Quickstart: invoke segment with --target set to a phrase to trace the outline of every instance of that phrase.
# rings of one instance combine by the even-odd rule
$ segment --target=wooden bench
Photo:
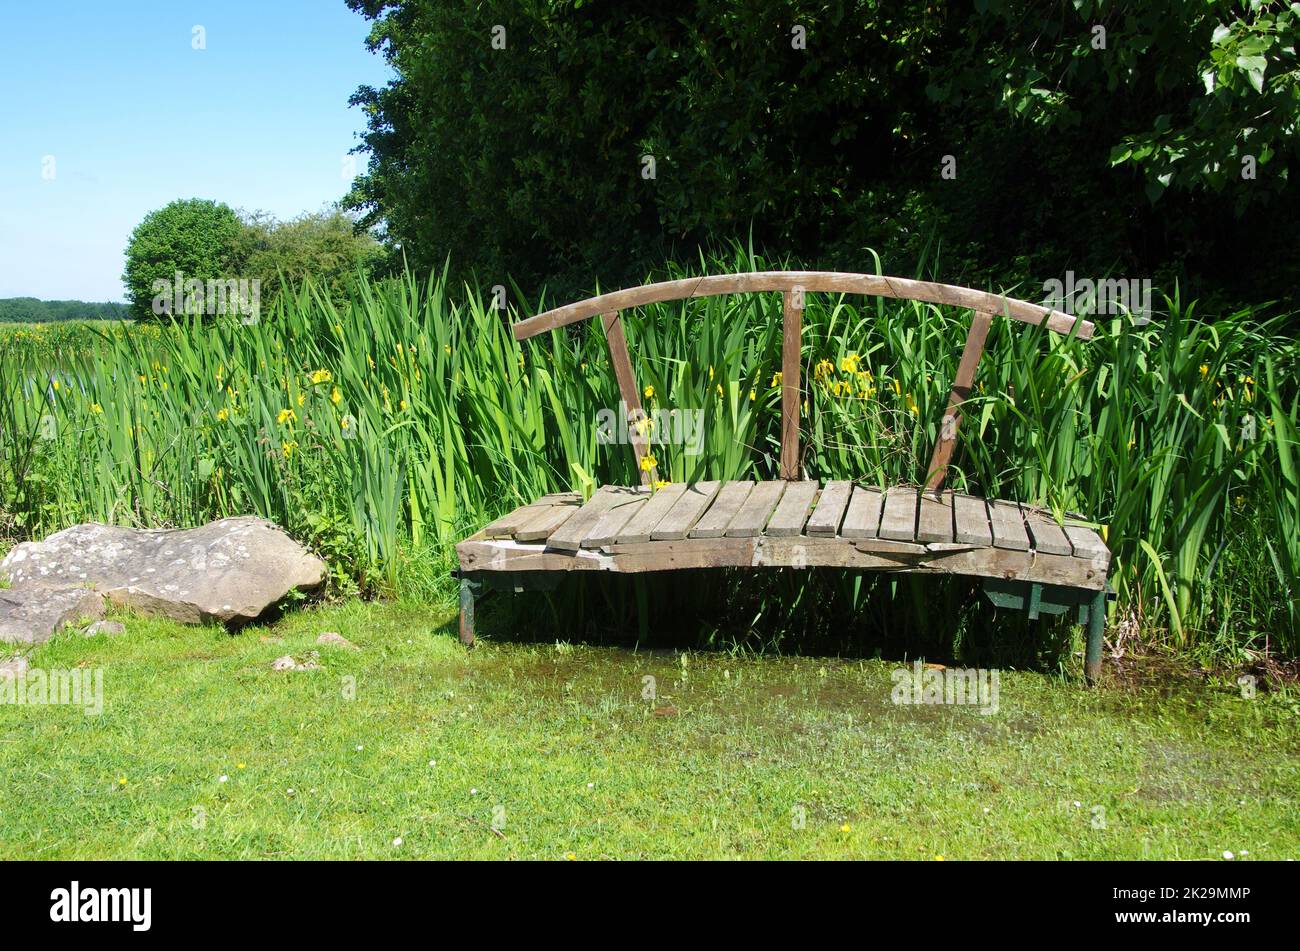
[[[510,590],[548,587],[571,571],[651,572],[706,568],[833,568],[881,571],[961,574],[981,578],[985,592],[997,606],[1026,610],[1031,617],[1074,610],[1087,629],[1085,672],[1090,683],[1099,675],[1110,552],[1096,530],[1075,520],[1059,524],[1048,511],[1009,500],[984,499],[943,489],[961,417],[995,315],[1087,339],[1094,331],[1090,322],[1031,303],[961,287],[882,276],[829,272],[778,271],[714,276],[666,282],[609,293],[542,313],[513,325],[519,341],[600,314],[629,427],[630,442],[643,483],[638,486],[602,486],[586,501],[572,492],[552,493],[514,510],[458,544],[461,641],[473,645],[475,598],[483,583]],[[974,312],[924,485],[879,487],[847,481],[801,479],[799,441],[802,360],[800,343],[805,293],[856,293],[958,306]],[[779,480],[678,483],[659,488],[646,437],[636,424],[645,418],[619,312],[645,304],[735,293],[780,291],[783,296],[782,403]]]

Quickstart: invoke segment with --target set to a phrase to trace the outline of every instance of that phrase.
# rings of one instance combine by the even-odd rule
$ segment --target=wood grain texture
[[[925,484],[926,489],[933,492],[941,487],[946,478],[948,468],[955,446],[962,413],[962,406],[968,398],[973,385],[978,362],[983,353],[992,318],[986,313],[975,313],[968,331],[959,364],[950,393],[947,408],[941,423]]]
[[[765,535],[773,537],[795,536],[801,534],[819,489],[818,481],[791,482],[782,496],[767,524]]]
[[[691,529],[713,501],[723,485],[719,480],[690,484],[660,522],[651,532],[651,540],[674,540],[685,539]]]
[[[846,538],[876,538],[880,523],[884,494],[881,490],[873,487],[855,486],[849,504],[841,529],[841,535]]]
[[[1023,506],[1022,511],[1030,533],[1033,550],[1060,555],[1073,555],[1073,548],[1063,528],[1050,516],[1042,511]]]
[[[885,495],[879,534],[882,539],[902,541],[910,541],[915,540],[917,509],[918,489],[903,487],[890,487]]]
[[[600,551],[583,550],[575,554],[556,552],[538,544],[523,544],[510,540],[489,540],[476,535],[457,545],[457,555],[462,571],[611,571],[631,573],[702,568],[830,567],[902,573],[940,573],[1023,580],[1096,590],[1105,586],[1105,572],[1088,560],[1036,552],[1008,550],[988,547],[933,550],[923,545],[879,539],[850,540],[804,536],[693,539],[614,545]]]
[[[628,522],[618,534],[615,543],[626,543],[649,542],[653,530],[685,491],[687,487],[685,483],[673,483],[656,491],[648,501]]]
[[[1101,560],[1108,564],[1110,559],[1110,551],[1098,532],[1090,527],[1068,524],[1063,528],[1071,543],[1076,557]]]
[[[815,508],[809,518],[805,530],[808,535],[826,537],[835,536],[839,530],[853,490],[853,484],[848,481],[833,481],[827,483],[823,490]]]
[[[573,502],[562,502],[545,508],[517,528],[514,534],[515,540],[524,542],[533,541],[543,541],[560,528],[580,507],[580,498],[576,496]]]
[[[488,538],[505,537],[512,537],[521,526],[533,518],[542,510],[561,503],[576,503],[582,500],[577,492],[562,492],[544,495],[536,501],[519,507],[495,520],[482,529],[482,533]]]
[[[657,469],[652,466],[648,468],[643,467],[642,462],[649,454],[649,430],[645,428],[646,415],[641,404],[640,394],[632,366],[621,318],[617,312],[602,314],[602,322],[605,333],[611,361],[628,425],[629,439],[632,446],[637,471],[643,485],[652,485],[658,478]]]
[[[589,500],[550,535],[546,539],[546,546],[556,550],[574,552],[578,551],[583,540],[600,519],[612,508],[621,501],[633,500],[637,494],[635,489],[606,485],[597,489]]]
[[[952,542],[954,538],[952,493],[947,492],[936,495],[929,491],[921,491],[919,498],[919,508],[917,535],[917,542]]]
[[[956,494],[953,499],[955,522],[955,533],[954,538],[955,542],[989,546],[993,545],[993,537],[986,504],[984,499],[962,494]]]
[[[1022,551],[1030,551],[1030,542],[1019,507],[1016,503],[998,500],[986,500],[993,537],[993,544],[998,548]]]
[[[943,573],[1034,582],[1098,591],[1104,587],[1111,554],[1097,531],[1083,524],[1058,524],[1049,512],[1026,505],[945,492],[937,496],[909,487],[893,487],[886,491],[833,481],[820,491],[816,482],[775,480],[753,484],[743,481],[672,485],[653,493],[646,487],[602,486],[585,505],[575,493],[553,493],[498,519],[456,546],[462,572],[516,572],[516,591],[529,572],[608,571],[633,573],[702,568],[832,567],[889,572]],[[514,538],[494,537],[495,532],[516,525]]]
[[[761,482],[756,485],[725,532],[727,537],[754,537],[762,534],[788,483],[779,480]]]
[[[788,291],[783,294],[782,388],[781,399],[780,463],[779,472],[781,479],[792,480],[799,478],[799,421],[800,417],[802,352],[801,347],[802,323],[802,299],[797,300],[793,292]]]
[[[766,271],[681,279],[615,291],[550,310],[516,323],[512,329],[515,339],[521,340],[601,314],[660,302],[738,293],[803,290],[809,292],[852,293],[957,306],[1034,325],[1044,324],[1051,330],[1064,334],[1072,332],[1085,340],[1093,335],[1094,327],[1090,322],[1028,302],[958,286],[869,274],[816,271]]]
[[[690,531],[690,537],[695,538],[722,537],[748,497],[755,484],[751,481],[731,481],[724,485],[709,508]]]
[[[636,496],[619,502],[600,518],[582,540],[581,547],[590,549],[603,547],[614,543],[621,531],[649,500],[651,496],[649,491],[643,488]]]

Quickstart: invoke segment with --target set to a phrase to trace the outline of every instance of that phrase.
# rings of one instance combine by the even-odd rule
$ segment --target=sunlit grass
[[[526,858],[550,860],[618,858],[1219,859],[1225,850],[1259,859],[1292,859],[1300,848],[1300,750],[1286,696],[1260,693],[1247,700],[1232,683],[1083,691],[1034,673],[1002,671],[995,715],[970,706],[895,706],[893,664],[880,661],[614,650],[577,645],[484,642],[467,654],[454,637],[454,615],[422,605],[352,602],[298,611],[276,625],[237,633],[122,615],[128,632],[115,637],[63,634],[29,654],[33,668],[103,668],[104,713],[91,717],[72,707],[0,707],[0,850],[9,858]],[[271,670],[275,657],[319,651],[320,670],[292,673]],[[322,631],[338,631],[362,649],[358,652],[315,644]]]

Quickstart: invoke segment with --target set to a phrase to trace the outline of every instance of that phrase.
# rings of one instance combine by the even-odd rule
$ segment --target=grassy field
[[[125,615],[126,635],[90,638],[67,632],[29,654],[33,668],[103,668],[104,711],[95,717],[69,707],[0,707],[0,853],[12,858],[740,858],[1080,858],[1276,859],[1300,857],[1300,743],[1295,696],[1261,693],[1247,700],[1233,684],[1156,679],[1143,686],[1131,680],[1089,691],[1038,673],[1002,672],[996,714],[983,715],[973,706],[895,706],[891,662],[611,649],[569,644],[508,642],[499,625],[469,654],[456,643],[450,611],[426,605],[353,602],[292,612],[281,622],[235,634]],[[319,649],[320,670],[278,674],[270,663],[287,652],[300,659]],[[315,646],[317,634],[340,631],[363,650]]]

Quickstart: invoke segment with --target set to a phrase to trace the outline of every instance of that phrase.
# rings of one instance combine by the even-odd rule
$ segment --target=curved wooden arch
[[[1002,315],[1032,325],[1044,324],[1053,331],[1090,339],[1095,326],[1088,321],[1032,303],[959,286],[887,276],[823,271],[766,271],[673,280],[611,292],[544,312],[514,324],[513,335],[519,340],[599,315],[653,303],[737,293],[764,292],[814,292],[853,293],[955,306],[993,315]]]
[[[1025,301],[958,286],[887,276],[821,271],[766,271],[682,279],[615,291],[549,310],[515,324],[511,332],[520,341],[600,314],[629,427],[630,441],[643,484],[657,481],[657,473],[642,424],[645,418],[619,311],[648,304],[737,293],[781,292],[783,296],[782,398],[780,476],[784,479],[799,479],[800,463],[798,424],[801,399],[801,334],[805,292],[854,293],[960,307],[975,310],[924,484],[928,492],[941,490],[955,444],[962,406],[969,394],[993,316],[1001,316],[1085,339],[1092,337],[1095,326],[1089,321]]]

